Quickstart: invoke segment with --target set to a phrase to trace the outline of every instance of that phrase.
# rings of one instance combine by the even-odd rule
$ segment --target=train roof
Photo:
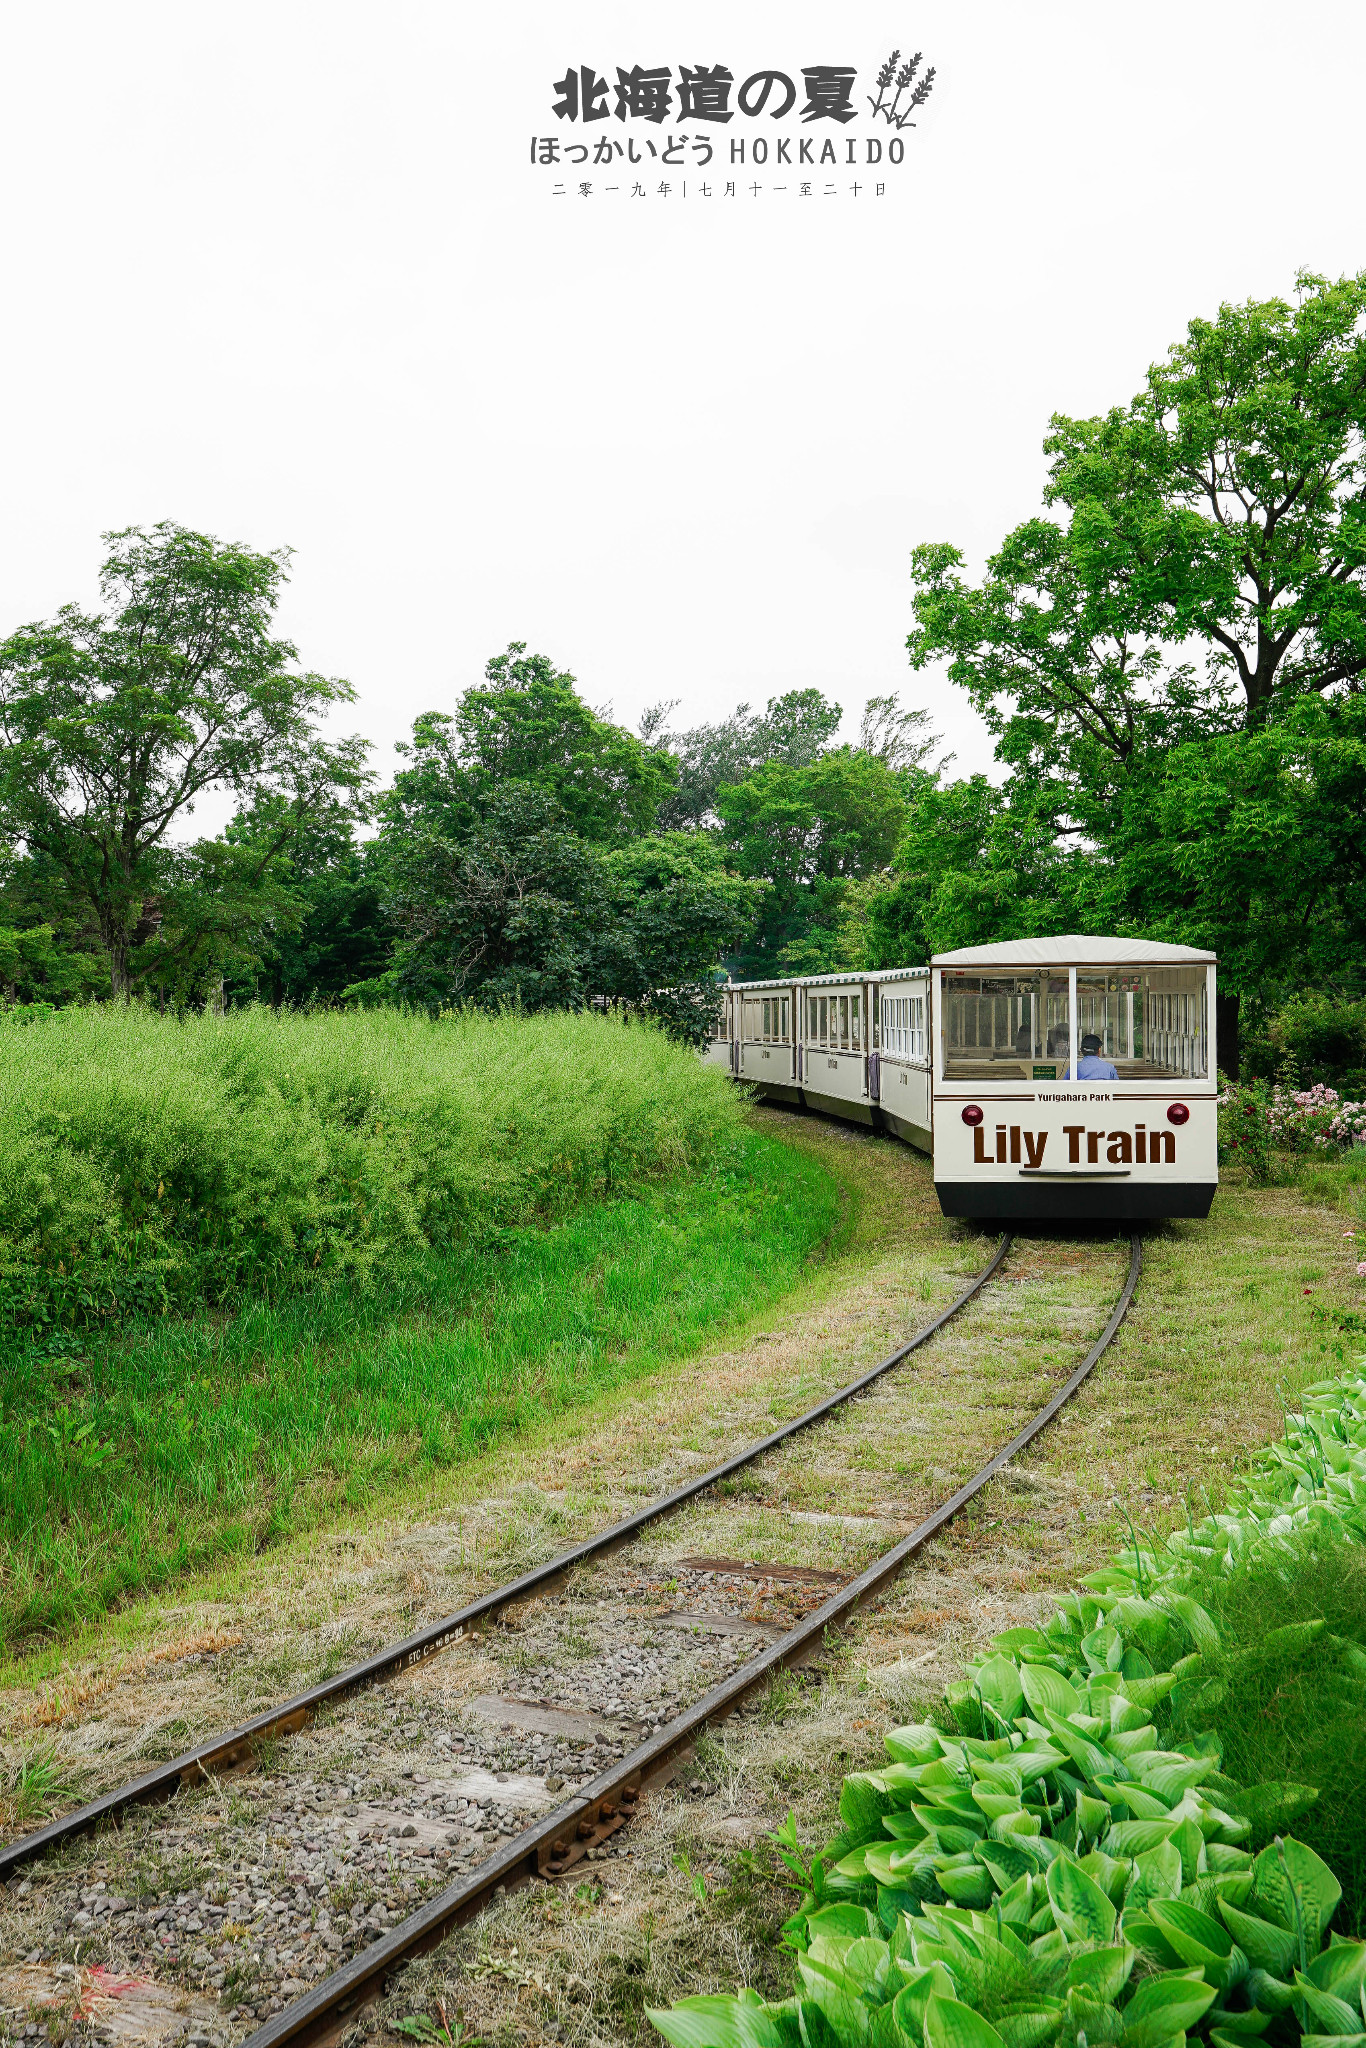
[[[1218,957],[1211,951],[1141,939],[1071,934],[1018,940],[953,950],[933,955],[932,966],[979,967],[1109,966],[1194,963],[1213,964]]]

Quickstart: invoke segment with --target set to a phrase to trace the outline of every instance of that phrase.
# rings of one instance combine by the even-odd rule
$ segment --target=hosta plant
[[[1366,1380],[1360,1375],[1307,1390],[1281,1441],[1260,1454],[1229,1507],[1161,1543],[1141,1540],[1061,1602],[1046,1625],[1006,1631],[945,1695],[957,1732],[917,1724],[888,1734],[889,1765],[846,1777],[840,1803],[843,1836],[807,1868],[799,1865],[794,1826],[776,1840],[789,1867],[802,1868],[807,1890],[785,1933],[797,1952],[795,1997],[767,2005],[752,1992],[687,2000],[650,2018],[674,2048],[1064,2048],[1182,2048],[1192,2033],[1220,2048],[1305,2039],[1310,2048],[1366,2048],[1366,1945],[1329,1931],[1341,1886],[1315,1851],[1282,1831],[1317,1798],[1313,1787],[1280,1782],[1245,1787],[1223,1775],[1220,1737],[1204,1725],[1236,1682],[1212,1616],[1188,1588],[1262,1550],[1274,1553],[1321,1519],[1352,1541],[1366,1537]],[[1366,1654],[1312,1617],[1273,1631],[1281,1655],[1337,1659],[1347,1682],[1361,1683]]]

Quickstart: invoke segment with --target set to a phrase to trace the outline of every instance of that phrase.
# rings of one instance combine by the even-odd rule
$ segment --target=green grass
[[[131,1595],[164,1586],[226,1554],[251,1550],[410,1479],[425,1466],[450,1465],[509,1433],[687,1353],[784,1293],[843,1220],[840,1186],[817,1159],[744,1130],[723,1144],[708,1170],[584,1207],[563,1223],[506,1231],[499,1240],[430,1253],[412,1261],[383,1288],[253,1302],[236,1311],[128,1322],[99,1336],[43,1338],[11,1331],[0,1349],[0,1434],[9,1449],[0,1466],[0,1644],[7,1648],[63,1632]]]
[[[384,1285],[416,1254],[481,1240],[534,1219],[559,1219],[581,1203],[704,1165],[741,1126],[742,1104],[725,1075],[653,1029],[592,1015],[418,1017],[390,1011],[310,1016],[253,1009],[167,1021],[133,1005],[66,1010],[26,1029],[0,1023],[0,1320],[94,1324],[132,1311],[231,1300],[239,1295]]]

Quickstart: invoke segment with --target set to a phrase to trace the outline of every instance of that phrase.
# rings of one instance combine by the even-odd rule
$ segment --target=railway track
[[[1127,1309],[1139,1272],[1142,1249],[1134,1237],[1126,1281],[1100,1338],[1022,1428],[932,1511],[861,1569],[844,1575],[797,1564],[763,1565],[750,1556],[702,1555],[646,1566],[630,1588],[654,1620],[720,1640],[724,1676],[685,1702],[665,1696],[656,1715],[605,1697],[606,1714],[576,1714],[496,1696],[482,1705],[504,1732],[539,1745],[540,1759],[594,1765],[560,1804],[520,1828],[490,1797],[504,1834],[492,1850],[392,1926],[394,1911],[361,1924],[368,1944],[311,1987],[284,1980],[299,1995],[268,2000],[247,2048],[323,2043],[334,2036],[401,1965],[435,1946],[500,1891],[614,1854],[644,1792],[668,1781],[706,1727],[729,1718],[779,1670],[819,1656],[826,1634],[870,1600],[1050,1422],[1104,1354]],[[489,1622],[554,1598],[556,1588],[570,1586],[582,1605],[589,1574],[626,1545],[639,1549],[646,1532],[748,1482],[761,1495],[759,1467],[816,1425],[850,1419],[849,1406],[935,1336],[999,1274],[1013,1241],[1007,1234],[989,1263],[948,1307],[873,1368],[768,1436],[641,1510],[329,1681],[189,1750],[170,1762],[0,1851],[0,1877],[141,1805],[173,1796],[183,1785],[221,1785],[224,1774],[252,1764],[268,1746],[353,1698],[410,1673],[459,1643],[476,1644]],[[392,1809],[361,1804],[359,1771],[345,1809],[349,1840],[374,1841],[376,1811],[387,1836],[416,1838],[431,1806],[425,1796],[406,1804],[414,1819],[394,1826]],[[796,1512],[790,1520],[854,1525],[864,1547],[879,1518]],[[647,1604],[682,1587],[693,1594],[693,1610]],[[459,1736],[432,1764],[469,1764]],[[487,1846],[488,1829],[454,1855],[465,1861]],[[602,1734],[566,1738],[565,1727],[596,1722]],[[747,1612],[735,1611],[739,1587],[756,1588]],[[465,1799],[452,1841],[478,1803]],[[413,1765],[404,1772],[425,1787],[433,1781]],[[750,1656],[740,1647],[757,1637],[766,1645]],[[610,1657],[602,1659],[605,1688],[612,1686]],[[473,1773],[503,1783],[511,1773]],[[558,1787],[553,1769],[541,1782]]]

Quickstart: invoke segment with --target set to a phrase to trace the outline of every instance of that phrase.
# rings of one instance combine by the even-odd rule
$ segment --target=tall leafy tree
[[[915,626],[907,642],[914,667],[947,659],[949,675],[971,693],[1010,772],[1003,810],[1085,852],[1094,917],[1190,940],[1225,932],[1228,993],[1264,1002],[1324,953],[1323,934],[1352,927],[1330,877],[1306,899],[1303,860],[1261,861],[1258,850],[1303,823],[1303,791],[1286,765],[1313,733],[1316,844],[1354,840],[1348,789],[1323,765],[1353,754],[1352,704],[1366,676],[1366,273],[1334,282],[1304,273],[1295,298],[1223,306],[1214,320],[1195,320],[1131,403],[1092,420],[1054,417],[1049,437],[1048,514],[1015,528],[973,581],[958,550],[940,542],[913,551]],[[1078,904],[1032,897],[1044,930]]]
[[[256,926],[253,945],[232,965],[227,982],[230,1000],[259,999],[275,1005],[336,1001],[350,985],[386,971],[395,933],[380,907],[378,884],[355,837],[355,818],[349,810],[339,806],[313,815],[293,836],[276,864],[281,890],[280,913]],[[229,844],[247,846],[276,831],[276,820],[270,810],[238,816],[224,835]]]
[[[411,742],[400,748],[408,761],[380,802],[385,825],[400,833],[433,830],[458,839],[473,830],[491,793],[514,782],[553,798],[570,831],[586,842],[605,846],[623,843],[652,829],[662,800],[676,779],[671,757],[594,712],[579,695],[574,678],[542,655],[527,655],[524,643],[514,643],[486,664],[484,683],[464,691],[453,713],[430,712],[416,722]]]
[[[288,553],[259,554],[170,523],[111,534],[99,584],[104,608],[93,613],[68,604],[49,623],[24,626],[0,643],[0,826],[61,876],[71,896],[84,904],[107,961],[111,992],[123,998],[150,970],[184,962],[236,926],[280,854],[308,817],[343,795],[355,800],[366,784],[363,741],[324,739],[318,719],[354,696],[349,683],[298,670],[296,648],[272,632]],[[259,845],[199,856],[213,887],[198,886],[198,905],[172,935],[164,932],[163,897],[183,882],[186,863],[172,839],[201,796],[219,789],[276,809],[276,827]]]
[[[1266,723],[1281,702],[1357,688],[1366,672],[1366,273],[1334,283],[1304,273],[1294,306],[1280,299],[1222,307],[1214,320],[1196,320],[1131,403],[1092,420],[1055,416],[1045,446],[1051,460],[1045,499],[1055,516],[1027,521],[1007,538],[977,585],[965,580],[961,552],[941,542],[913,551],[916,625],[908,644],[915,667],[947,656],[951,677],[969,690],[1012,765],[1063,774],[1076,791],[1114,777],[1137,752]]]
[[[768,892],[755,938],[731,963],[737,974],[749,978],[781,971],[826,971],[844,964],[840,956],[841,910],[849,883],[887,865],[895,852],[905,820],[906,800],[902,779],[881,758],[840,748],[799,767],[772,762],[739,784],[723,786],[716,797],[724,839],[739,873],[768,883]]]
[[[391,971],[352,992],[358,1000],[406,999],[432,1008],[466,1001],[488,1009],[512,1002],[527,1010],[574,1008],[605,1000],[660,1019],[674,1034],[699,1042],[712,1028],[716,964],[724,950],[744,936],[763,889],[727,873],[718,847],[691,835],[667,835],[607,849],[580,838],[557,799],[522,782],[492,790],[480,821],[463,837],[431,832],[392,837],[386,860],[386,907],[403,934]]]
[[[772,762],[796,769],[812,764],[832,743],[842,720],[840,707],[826,699],[819,690],[808,688],[770,699],[761,715],[742,702],[727,719],[670,737],[665,727],[675,704],[659,704],[647,711],[641,722],[642,733],[658,750],[670,753],[676,761],[677,787],[666,796],[660,811],[660,824],[673,829],[696,830],[717,823],[719,790],[724,786],[737,784]]]

